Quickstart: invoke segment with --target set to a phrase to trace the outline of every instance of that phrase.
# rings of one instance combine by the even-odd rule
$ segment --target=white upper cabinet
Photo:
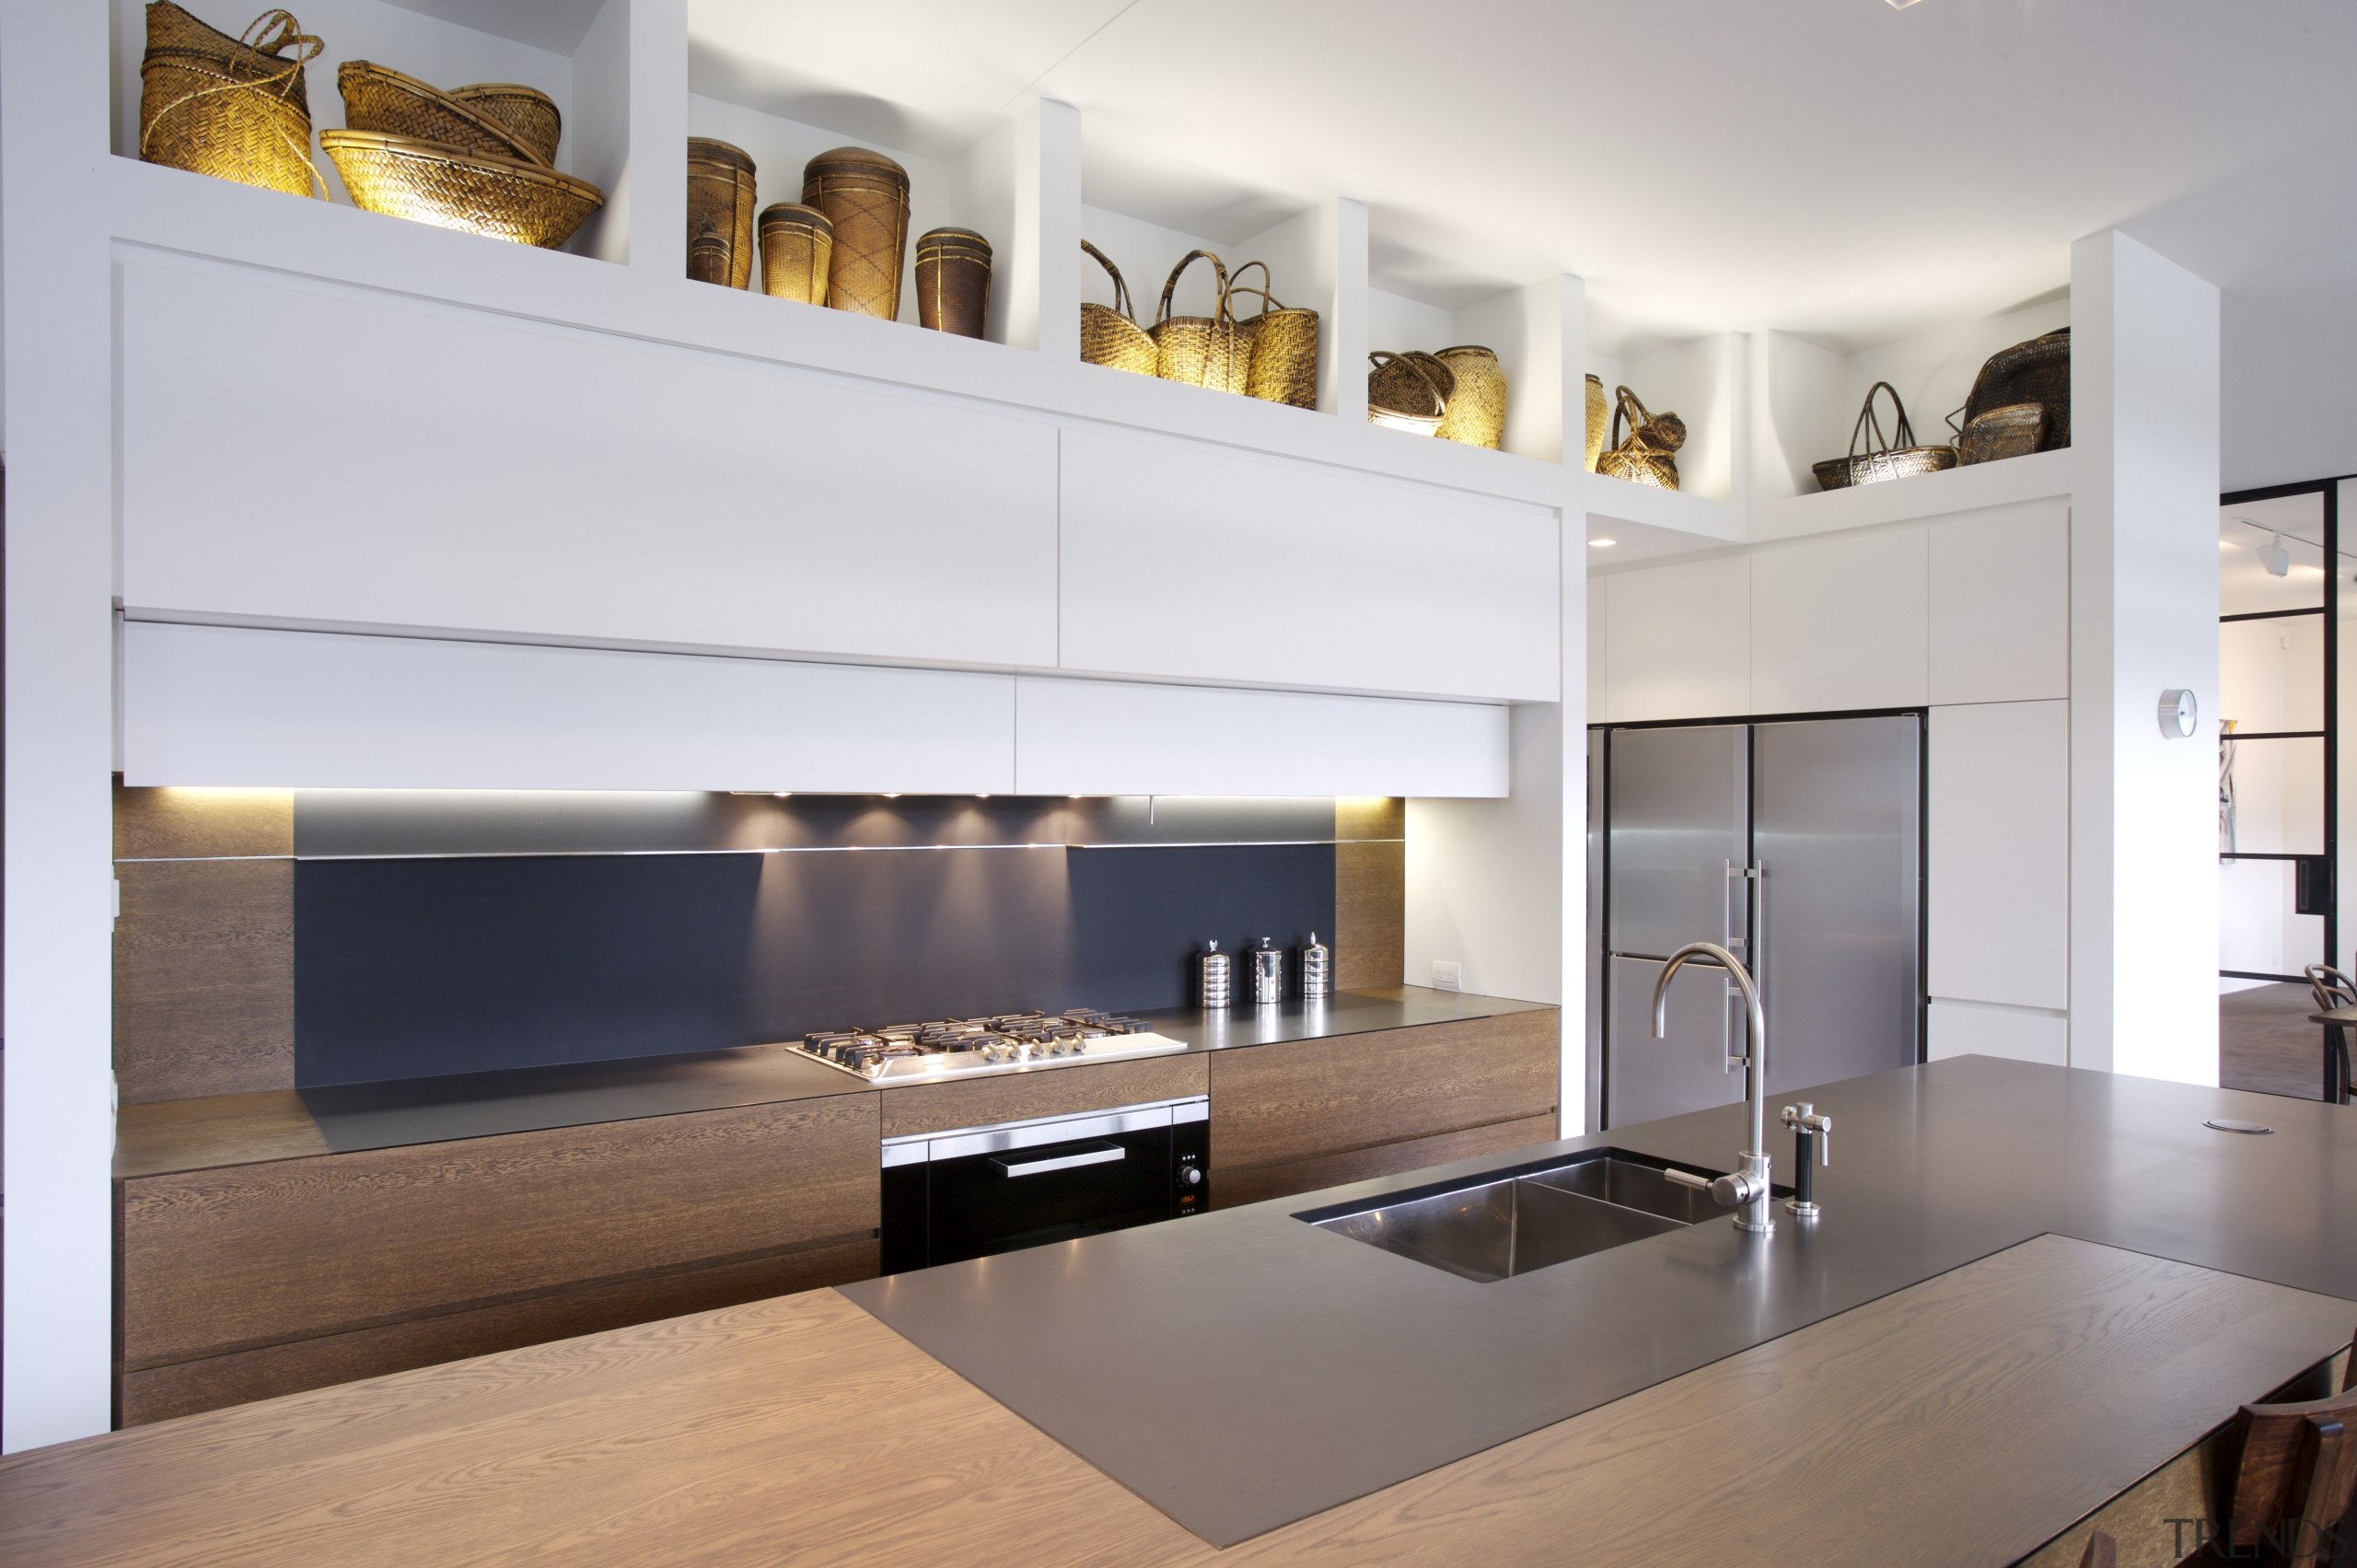
[[[2069,695],[2070,512],[2067,502],[2057,499],[1990,509],[1933,522],[1929,530],[1929,589],[1930,702],[1939,704],[2061,699]]]
[[[1508,708],[1501,705],[1023,676],[1016,677],[1016,794],[1352,796],[1502,797],[1508,794]]]
[[[892,393],[860,382],[354,289],[280,282],[248,269],[135,261],[121,267],[122,593],[131,614],[473,633],[537,640],[822,654],[936,663],[1052,666],[1056,658],[1056,427],[1047,419],[1007,416],[957,399]]]
[[[1751,559],[1751,712],[1767,714],[1843,711],[1922,705],[1927,699],[1926,583],[1927,548],[1924,528],[1913,527],[1760,550]]]
[[[1627,722],[1740,715],[1750,711],[1751,560],[1746,555],[1733,555],[1602,575],[1590,581],[1590,719],[1598,722]]]
[[[1927,796],[1927,989],[1933,998],[2061,1010],[2069,1007],[2069,703],[2050,701],[1936,707],[1929,720]]]
[[[1554,510],[1312,463],[1191,443],[1072,426],[1062,433],[1061,666],[1091,672],[1442,697],[1554,702],[1562,686],[1560,528]]]

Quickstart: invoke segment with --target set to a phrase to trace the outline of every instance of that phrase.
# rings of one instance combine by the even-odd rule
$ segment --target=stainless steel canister
[[[1263,935],[1258,947],[1249,952],[1250,980],[1253,1001],[1257,1006],[1273,1005],[1283,1002],[1285,995],[1285,950],[1275,945],[1271,938]]]
[[[1322,998],[1331,996],[1333,989],[1331,947],[1321,943],[1313,930],[1308,941],[1301,949],[1301,971],[1302,995],[1306,998]]]
[[[1197,959],[1197,990],[1198,1006],[1207,1010],[1225,1009],[1232,1005],[1232,956],[1219,951],[1217,939],[1210,939]]]

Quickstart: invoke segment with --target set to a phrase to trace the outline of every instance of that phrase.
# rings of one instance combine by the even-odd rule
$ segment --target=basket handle
[[[273,76],[256,81],[256,86],[279,85],[282,98],[290,95],[296,72],[324,51],[323,40],[302,32],[299,22],[287,11],[281,8],[269,10],[257,17],[240,38],[241,53],[232,69],[258,67],[263,57],[280,57],[291,47],[296,52],[292,59],[284,61],[285,69]]]
[[[1095,259],[1110,277],[1114,286],[1117,313],[1134,323],[1134,309],[1125,280],[1119,268],[1097,248],[1084,238],[1079,242],[1085,253]]]
[[[1450,399],[1448,394],[1442,391],[1438,384],[1414,355],[1396,354],[1388,351],[1372,351],[1368,361],[1377,368],[1395,361],[1404,364],[1423,383],[1431,393],[1439,414],[1445,415]]]
[[[1234,319],[1229,295],[1229,275],[1224,262],[1213,253],[1206,250],[1197,249],[1188,253],[1171,272],[1162,294],[1155,320],[1157,329],[1168,319],[1177,285],[1181,275],[1196,259],[1209,260],[1214,271],[1215,295],[1214,323],[1233,324]]]
[[[1878,381],[1870,389],[1853,430],[1849,457],[1853,459],[1860,456],[1858,443],[1862,436],[1870,436],[1870,444],[1864,455],[1870,457],[1912,447],[1916,444],[1910,423],[1896,388],[1887,381]],[[1893,440],[1886,440],[1875,410],[1875,396],[1884,391],[1888,391],[1897,417]]]
[[[1231,297],[1237,294],[1258,295],[1263,304],[1255,318],[1275,311],[1284,311],[1287,308],[1271,295],[1272,278],[1266,262],[1256,260],[1237,268],[1231,276],[1229,291]],[[1261,285],[1247,285],[1241,281],[1247,273],[1255,268],[1261,270],[1263,282]]]
[[[1652,424],[1653,417],[1631,388],[1620,384],[1615,390],[1615,407],[1608,447],[1617,449],[1622,443],[1621,426],[1624,414],[1628,420],[1630,436],[1634,437]]]

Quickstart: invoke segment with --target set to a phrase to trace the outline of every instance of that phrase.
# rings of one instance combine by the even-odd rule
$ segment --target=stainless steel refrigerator
[[[1745,1048],[1740,998],[1721,970],[1688,965],[1672,983],[1665,1040],[1651,1038],[1651,996],[1667,955],[1689,940],[1720,942],[1758,975],[1769,1027],[1768,1083],[1771,1094],[1918,1062],[1922,1006],[1921,923],[1922,716],[1910,715],[1615,729],[1591,735],[1592,780],[1599,772],[1606,788],[1591,795],[1591,880],[1601,871],[1601,926],[1590,947],[1603,986],[1599,1050],[1606,1125],[1624,1125],[1742,1099],[1744,1074],[1728,1061]]]

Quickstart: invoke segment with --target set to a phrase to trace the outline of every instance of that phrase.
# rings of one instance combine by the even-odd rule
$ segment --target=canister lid
[[[810,159],[805,168],[806,185],[814,179],[848,177],[866,180],[905,190],[910,180],[905,169],[888,156],[863,147],[846,146],[825,151]]]
[[[763,209],[759,215],[759,227],[764,234],[773,227],[799,229],[831,236],[834,225],[824,214],[812,207],[797,203],[779,203]]]
[[[984,259],[991,257],[991,246],[986,238],[975,231],[955,227],[943,227],[930,230],[919,237],[918,247],[920,255],[929,250],[978,250]]]
[[[754,161],[743,149],[717,139],[692,137],[688,139],[688,155],[691,162],[701,160],[723,164],[750,173],[754,171]]]

